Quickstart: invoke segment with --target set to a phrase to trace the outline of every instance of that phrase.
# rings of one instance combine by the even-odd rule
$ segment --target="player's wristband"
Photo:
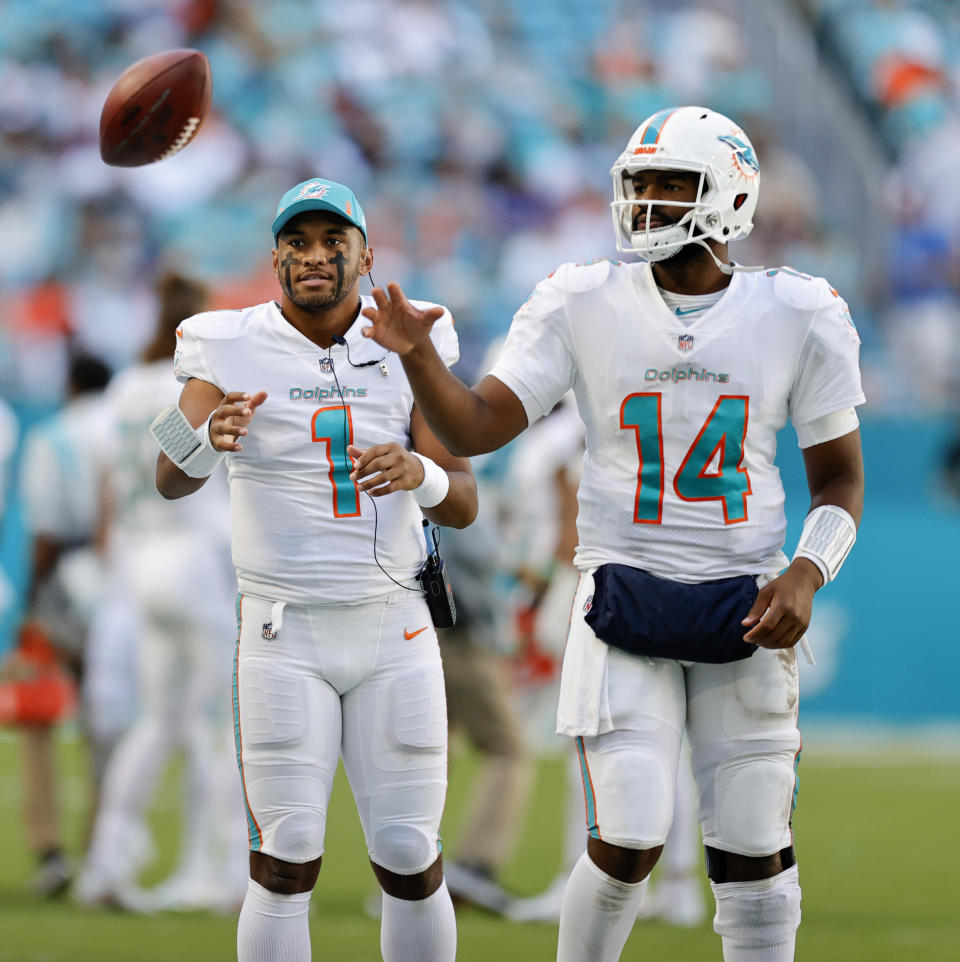
[[[209,426],[212,413],[200,428],[194,429],[178,405],[171,405],[159,413],[150,426],[150,431],[164,452],[179,469],[191,478],[207,478],[224,457],[225,453],[215,449],[210,441]]]
[[[424,472],[423,481],[410,492],[419,506],[424,507],[432,507],[438,505],[445,499],[449,489],[449,477],[446,471],[430,459],[416,452],[409,452],[422,463]]]
[[[825,583],[834,580],[856,539],[856,525],[850,514],[841,507],[834,505],[821,505],[808,514],[794,556],[807,558],[819,568]]]

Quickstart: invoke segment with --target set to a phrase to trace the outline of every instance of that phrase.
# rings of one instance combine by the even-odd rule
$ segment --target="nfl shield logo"
[[[694,344],[694,337],[689,334],[680,334],[678,337],[678,348],[683,351],[687,351],[691,350]]]
[[[319,360],[319,365],[321,372],[328,374],[333,373],[334,367],[331,357],[324,357]]]

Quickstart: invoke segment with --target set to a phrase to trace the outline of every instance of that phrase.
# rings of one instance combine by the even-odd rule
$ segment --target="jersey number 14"
[[[747,521],[747,496],[752,493],[747,469],[742,466],[749,410],[749,399],[745,396],[721,395],[687,452],[673,480],[673,489],[679,498],[686,501],[719,501],[722,505],[725,524]],[[635,431],[639,465],[633,518],[636,523],[661,524],[665,483],[661,406],[662,396],[658,393],[636,393],[625,398],[620,409],[620,428]]]

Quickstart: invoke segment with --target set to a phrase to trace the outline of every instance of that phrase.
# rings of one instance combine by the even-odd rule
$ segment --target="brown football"
[[[199,50],[184,48],[164,51],[139,60],[126,69],[112,86],[102,109],[99,134],[101,158],[108,165],[126,167],[141,166],[168,158],[186,146],[197,133],[210,107],[212,90],[211,70],[207,57]]]

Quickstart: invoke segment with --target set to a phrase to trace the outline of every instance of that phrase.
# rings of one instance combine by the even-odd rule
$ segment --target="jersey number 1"
[[[314,412],[311,422],[312,441],[325,443],[329,472],[333,493],[333,512],[335,517],[355,517],[361,515],[357,483],[349,478],[352,468],[346,448],[352,441],[352,418],[349,405],[320,408]]]
[[[721,395],[686,454],[673,480],[673,488],[679,498],[688,501],[721,501],[725,524],[747,521],[747,496],[752,493],[748,471],[742,465],[749,410],[748,397]],[[620,413],[620,428],[635,431],[639,465],[634,510],[634,523],[661,524],[665,484],[661,406],[662,396],[658,393],[637,393],[624,398]]]

